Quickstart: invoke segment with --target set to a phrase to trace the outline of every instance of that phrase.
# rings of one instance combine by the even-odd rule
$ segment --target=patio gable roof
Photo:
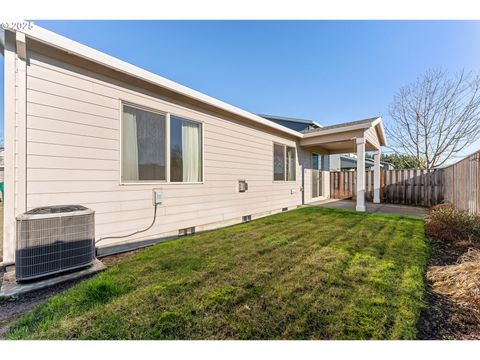
[[[338,124],[315,129],[311,129],[303,131],[303,137],[300,141],[300,145],[313,151],[332,154],[341,153],[352,153],[356,152],[356,139],[361,138],[365,138],[365,147],[367,151],[373,151],[378,150],[383,146],[387,145],[383,122],[381,117],[375,117],[366,119]]]

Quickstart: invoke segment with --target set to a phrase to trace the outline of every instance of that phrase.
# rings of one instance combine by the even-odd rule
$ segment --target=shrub
[[[474,242],[480,243],[480,216],[476,216],[464,211],[459,210],[450,204],[442,204],[432,207],[429,211],[427,219],[426,231],[428,235],[432,236],[439,239],[454,242],[466,241],[471,243]]]

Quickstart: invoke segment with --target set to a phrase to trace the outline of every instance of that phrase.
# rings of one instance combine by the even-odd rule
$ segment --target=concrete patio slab
[[[427,209],[422,207],[382,203],[378,204],[370,203],[366,203],[366,212],[379,213],[394,214],[413,217],[422,218],[425,216]],[[356,203],[351,200],[327,199],[310,203],[307,205],[319,206],[336,209],[340,209],[349,210],[355,211],[355,207]]]
[[[17,283],[16,281],[14,267],[12,267],[12,270],[8,271],[3,274],[3,282],[1,283],[0,294],[0,298],[6,298],[15,296],[29,292],[34,291],[48,287],[71,280],[77,279],[100,272],[107,268],[100,260],[96,259],[92,265],[79,271],[74,271],[57,276],[43,279],[38,281],[34,281],[25,283]]]

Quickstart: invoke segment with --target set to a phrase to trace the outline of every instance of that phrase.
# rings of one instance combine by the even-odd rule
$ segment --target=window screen
[[[277,181],[284,181],[285,179],[285,146],[277,144],[274,144],[274,180]]]
[[[165,116],[160,114],[140,109],[125,105],[123,108],[122,125],[122,179],[125,181],[166,181],[165,152]]]

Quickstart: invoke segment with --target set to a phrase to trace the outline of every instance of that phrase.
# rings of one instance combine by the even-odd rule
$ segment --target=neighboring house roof
[[[354,121],[346,122],[340,124],[336,124],[322,127],[321,130],[335,129],[337,128],[350,126],[359,125],[369,125],[379,117],[374,117],[372,118],[371,118],[359,120]],[[317,131],[315,130],[317,129],[310,129],[312,130],[308,130],[304,131],[304,133]]]
[[[256,114],[266,119],[274,121],[278,120],[279,121],[285,121],[289,122],[305,124],[310,125],[316,128],[321,128],[322,126],[317,122],[313,120],[294,118],[289,117],[263,114]]]
[[[354,167],[356,167],[357,159],[358,158],[346,155],[341,155],[341,168],[346,167],[347,163],[349,163]],[[365,164],[370,167],[375,165],[374,164],[374,160],[372,159],[366,158],[365,160]],[[383,167],[393,166],[392,164],[387,162],[381,161],[380,164]]]

